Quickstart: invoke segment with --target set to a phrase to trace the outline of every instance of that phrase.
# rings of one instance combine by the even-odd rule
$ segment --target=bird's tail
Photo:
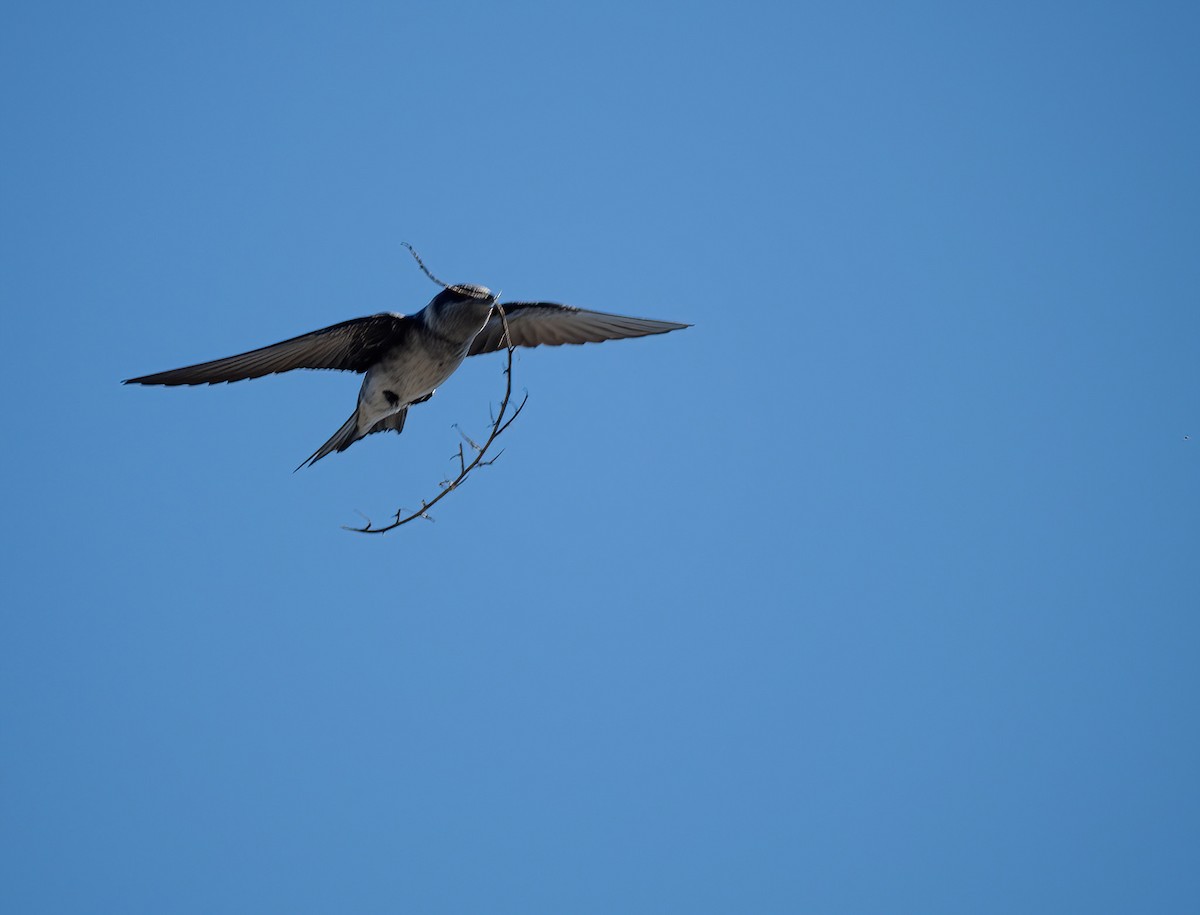
[[[334,451],[344,451],[362,436],[358,432],[357,409],[334,435],[306,460],[296,468],[296,471],[306,466],[310,466]]]

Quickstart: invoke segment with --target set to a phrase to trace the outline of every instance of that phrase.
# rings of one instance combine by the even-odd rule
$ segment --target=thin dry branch
[[[475,455],[470,461],[466,460],[463,444],[459,444],[456,455],[460,469],[454,479],[440,481],[441,491],[431,499],[422,500],[420,509],[407,513],[404,508],[397,510],[393,520],[376,528],[370,520],[362,527],[342,526],[345,530],[366,534],[383,534],[419,518],[434,521],[427,511],[464,483],[474,468],[492,465],[504,451],[502,450],[487,460],[484,459],[493,443],[514,421],[523,409],[528,399],[527,392],[509,416],[508,411],[512,396],[512,370],[515,347],[510,336],[507,318],[501,305],[497,302],[496,307],[503,323],[506,346],[507,362],[504,372],[506,381],[505,392],[489,434],[482,444],[477,443],[459,429],[459,434]]]

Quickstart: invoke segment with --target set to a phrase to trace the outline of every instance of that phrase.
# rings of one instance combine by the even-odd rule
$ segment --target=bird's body
[[[312,464],[334,451],[342,451],[366,435],[380,431],[402,431],[409,406],[425,401],[455,372],[467,356],[506,349],[505,326],[495,298],[486,287],[464,284],[445,288],[421,311],[411,316],[386,313],[355,319],[240,355],[128,380],[124,383],[173,386],[232,382],[300,368],[349,370],[365,374],[354,413],[330,439],[300,466]],[[509,303],[502,306],[513,345],[528,346],[594,342],[663,333],[688,326],[683,324],[605,314],[552,303]]]

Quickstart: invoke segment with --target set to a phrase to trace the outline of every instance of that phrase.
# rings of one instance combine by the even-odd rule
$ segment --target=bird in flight
[[[467,357],[506,349],[505,318],[513,346],[580,344],[666,333],[691,325],[602,313],[549,302],[518,302],[503,304],[503,319],[492,291],[480,285],[446,285],[423,310],[412,315],[384,313],[354,319],[238,355],[125,380],[125,384],[177,386],[233,382],[302,368],[350,371],[365,375],[355,411],[337,432],[296,469],[310,465],[374,432],[403,430],[409,406],[427,401]]]

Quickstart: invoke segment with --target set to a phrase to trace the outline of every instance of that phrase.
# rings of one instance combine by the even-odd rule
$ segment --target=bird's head
[[[457,284],[446,287],[433,298],[431,305],[435,310],[440,311],[448,307],[458,308],[462,306],[473,306],[486,311],[491,309],[495,303],[495,298],[487,287],[471,284]]]
[[[489,318],[496,303],[496,298],[487,287],[470,284],[448,285],[435,296],[426,310],[427,320],[444,334],[452,337],[472,331],[477,332]]]

